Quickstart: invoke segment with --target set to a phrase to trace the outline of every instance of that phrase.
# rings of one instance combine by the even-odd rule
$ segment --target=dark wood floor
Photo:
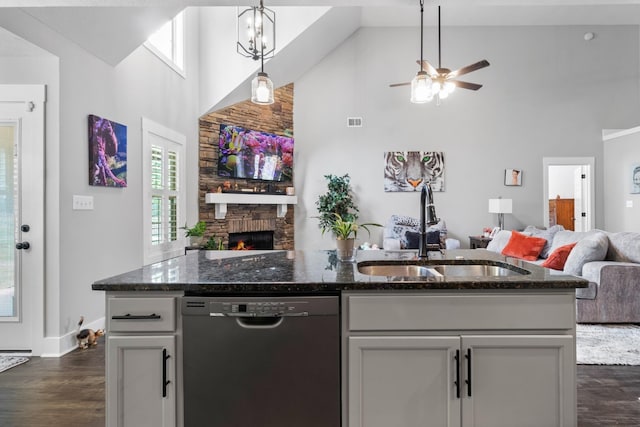
[[[105,422],[104,389],[104,342],[101,338],[98,347],[72,352],[61,358],[33,358],[27,363],[0,373],[0,427],[103,427]],[[640,426],[640,366],[589,366],[579,365],[577,369],[578,377],[578,427]]]

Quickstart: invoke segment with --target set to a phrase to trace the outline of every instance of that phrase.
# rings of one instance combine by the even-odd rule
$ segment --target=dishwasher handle
[[[237,325],[244,329],[274,329],[280,326],[284,322],[285,318],[283,317],[268,316],[256,317],[247,316],[241,317],[234,316],[236,321]]]
[[[289,312],[267,313],[262,314],[258,313],[248,313],[245,312],[241,313],[226,313],[222,314],[218,313],[210,313],[210,316],[220,316],[220,315],[228,317],[245,318],[272,318],[295,317],[305,317],[309,316],[309,312]]]

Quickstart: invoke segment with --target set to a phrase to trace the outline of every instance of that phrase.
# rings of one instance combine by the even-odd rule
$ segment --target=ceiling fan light
[[[453,92],[456,87],[455,84],[449,81],[448,81],[444,83],[443,90],[450,94]]]
[[[410,101],[413,103],[424,103],[428,102],[432,99],[433,95],[432,86],[432,81],[429,77],[427,73],[423,71],[419,71],[413,79],[411,83],[411,94]]]
[[[252,89],[252,93],[251,102],[262,105],[268,105],[274,103],[274,90],[272,82],[266,73],[262,72],[258,72],[256,76],[252,81],[251,87]]]

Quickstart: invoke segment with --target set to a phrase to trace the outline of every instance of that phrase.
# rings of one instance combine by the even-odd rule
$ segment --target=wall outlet
[[[87,196],[73,195],[73,210],[94,210],[94,205],[93,196]]]
[[[631,200],[627,200],[626,203],[626,207],[628,208],[632,208],[633,206],[633,201]]]

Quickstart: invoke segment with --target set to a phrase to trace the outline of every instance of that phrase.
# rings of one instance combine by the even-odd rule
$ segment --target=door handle
[[[472,367],[471,352],[471,348],[467,348],[467,352],[465,356],[467,360],[467,380],[465,380],[465,381],[467,385],[468,392],[467,393],[470,398],[472,395]]]
[[[456,387],[456,397],[460,399],[460,350],[456,350],[455,356],[454,357],[456,364],[456,379],[454,383]]]
[[[171,381],[167,379],[167,361],[171,356],[168,354],[167,349],[163,349],[162,358],[163,358],[162,365],[163,363],[162,370],[162,397],[165,398],[167,397],[167,387],[171,382]]]
[[[30,243],[26,241],[24,242],[19,242],[15,244],[16,249],[21,250],[26,250],[30,248]]]

